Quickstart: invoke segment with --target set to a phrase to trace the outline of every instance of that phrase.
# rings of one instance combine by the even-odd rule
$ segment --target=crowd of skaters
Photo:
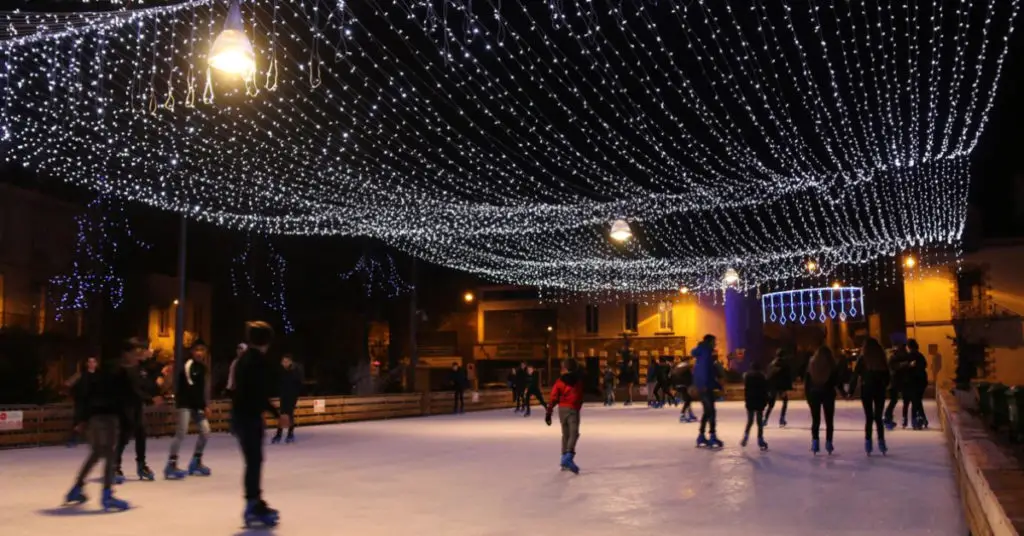
[[[130,338],[123,342],[118,356],[108,359],[88,358],[78,373],[67,383],[75,403],[73,436],[69,446],[74,446],[80,437],[86,437],[91,449],[64,501],[69,504],[86,503],[85,478],[100,461],[104,464],[100,503],[104,510],[124,510],[130,507],[128,502],[114,496],[114,485],[123,483],[122,456],[128,442],[135,440],[136,473],[140,481],[154,481],[157,475],[148,466],[144,407],[174,405],[177,425],[163,472],[165,480],[180,480],[189,476],[209,477],[213,471],[201,461],[210,434],[209,409],[211,398],[210,355],[208,347],[201,340],[194,343],[175,378],[173,368],[156,360],[148,342],[139,338]],[[263,501],[260,486],[263,457],[264,413],[270,413],[279,419],[273,443],[281,441],[283,431],[287,430],[286,442],[294,442],[294,414],[302,384],[301,370],[289,355],[284,355],[278,366],[267,357],[275,333],[266,322],[247,322],[245,342],[240,344],[229,370],[227,390],[231,398],[230,430],[237,440],[245,464],[244,493],[246,503],[243,515],[246,524],[275,525],[280,516]],[[184,468],[179,467],[179,453],[192,421],[196,424],[198,435],[190,461]],[[279,407],[270,402],[275,394],[279,399]]]

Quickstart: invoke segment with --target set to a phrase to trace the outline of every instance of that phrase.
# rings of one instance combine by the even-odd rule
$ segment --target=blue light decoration
[[[864,316],[863,289],[859,287],[826,287],[818,288],[782,291],[761,295],[763,321],[782,324],[792,323],[823,322],[836,319],[843,321]]]
[[[70,272],[52,277],[48,280],[49,301],[54,304],[55,318],[60,322],[66,313],[87,310],[97,298],[106,297],[115,309],[120,307],[123,302],[124,280],[115,270],[114,263],[122,252],[121,241],[127,240],[128,245],[141,250],[149,249],[149,245],[136,237],[128,223],[128,219],[123,203],[111,195],[102,194],[88,204],[84,212],[73,218],[78,229],[73,259]]]
[[[380,261],[367,254],[362,256],[350,270],[339,275],[344,280],[348,280],[354,277],[362,277],[364,289],[368,298],[378,293],[383,293],[386,298],[393,299],[410,290],[412,286],[404,281],[399,274],[394,261],[390,254],[386,255],[386,260]]]
[[[253,250],[251,235],[246,241],[245,249],[234,258],[231,270],[232,290],[236,298],[244,295],[250,297],[268,309],[278,313],[286,333],[293,333],[294,329],[288,310],[286,296],[287,292],[286,281],[287,261],[267,241],[264,259],[254,260],[257,254]],[[254,273],[254,266],[265,266],[268,270],[268,277]]]

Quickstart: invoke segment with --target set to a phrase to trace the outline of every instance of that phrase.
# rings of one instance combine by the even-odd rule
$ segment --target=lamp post
[[[916,309],[916,292],[914,288],[914,283],[908,281],[906,274],[916,266],[916,261],[912,256],[908,256],[904,261],[904,265],[908,270],[905,274],[904,278],[905,282],[905,286],[910,286],[910,295],[912,307],[912,332],[913,338],[917,338],[916,331],[917,326]]]
[[[553,326],[548,325],[547,328],[547,338],[545,346],[545,351],[547,363],[547,386],[552,385],[552,363],[551,340],[553,332]]]
[[[180,217],[178,263],[178,297],[174,303],[176,307],[174,350],[174,380],[178,378],[184,364],[184,343],[185,305],[186,301],[187,279],[186,269],[187,265],[187,219],[186,214],[183,210]]]

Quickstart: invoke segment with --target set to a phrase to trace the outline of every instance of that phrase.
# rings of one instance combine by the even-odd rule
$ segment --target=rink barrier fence
[[[947,391],[937,396],[940,420],[953,460],[954,472],[969,530],[971,536],[1015,536],[1024,532],[1024,472],[1019,461],[1000,448],[981,419],[963,409],[959,400]]]
[[[388,394],[369,396],[339,396],[301,397],[296,408],[295,417],[298,426],[329,424],[357,421],[379,420],[451,413],[453,409],[453,392],[433,392],[432,393]],[[0,448],[26,447],[64,444],[69,440],[74,413],[71,404],[0,406],[0,412],[21,411],[23,418],[22,428],[17,430],[0,429]],[[148,433],[152,437],[173,435],[176,427],[175,409],[173,404],[145,407],[145,420]],[[472,391],[465,391],[465,412],[510,408],[514,399],[508,390],[479,391],[479,398],[475,403]],[[208,419],[214,432],[227,432],[229,428],[230,400],[215,400],[210,405]],[[267,427],[276,427],[276,419],[267,416]],[[196,433],[194,422],[190,427],[190,433]]]

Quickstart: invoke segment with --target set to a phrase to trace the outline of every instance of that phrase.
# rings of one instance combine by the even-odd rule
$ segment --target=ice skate
[[[819,442],[820,441],[816,439],[812,439],[811,452],[815,455],[817,455],[820,451]]]
[[[865,451],[868,456],[872,455],[873,450],[872,441],[871,439],[866,439],[865,442]]]
[[[894,421],[890,420],[886,420],[883,424],[886,429],[890,431],[894,430],[896,428],[896,424]]]
[[[879,452],[881,452],[883,456],[886,456],[887,452],[887,446],[884,439],[879,439],[878,442],[878,448]]]
[[[197,475],[202,476],[210,476],[211,470],[207,467],[202,464],[201,457],[197,455],[192,458],[189,464],[188,470],[188,474],[191,476]]]
[[[279,521],[279,512],[270,508],[263,500],[249,501],[244,512],[243,517],[246,528],[262,525],[268,527],[272,527],[277,525]]]
[[[104,489],[101,501],[101,505],[105,511],[115,510],[122,511],[130,508],[129,504],[125,501],[114,497],[111,489]]]
[[[147,481],[153,481],[155,478],[155,473],[143,462],[139,462],[137,466],[137,474],[140,480]]]
[[[567,453],[563,453],[560,459],[560,465],[561,471],[568,471],[569,467],[567,462],[569,454]]]
[[[740,443],[741,447],[746,447],[748,443],[749,439],[749,434],[745,433]]]
[[[768,449],[768,445],[764,439],[762,438],[758,438],[758,446],[761,451],[767,451]]]
[[[278,444],[280,443],[282,438],[280,434],[276,434],[278,435],[273,436],[271,440],[272,445],[273,444]]]
[[[714,449],[718,449],[723,448],[724,445],[723,442],[718,439],[715,433],[711,433],[708,439],[708,447]]]
[[[575,453],[571,452],[566,454],[566,458],[565,461],[567,469],[575,474],[579,474],[580,470],[578,466],[575,464],[574,459]]]
[[[834,450],[832,441],[828,440],[830,441],[826,441],[826,450],[827,454],[831,456],[832,455]]]
[[[787,422],[785,418],[780,418],[779,425],[780,428],[786,428],[787,424]]]
[[[88,500],[87,496],[83,494],[83,487],[76,485],[66,494],[64,503],[70,505],[75,505],[84,503]]]
[[[164,475],[165,479],[170,480],[179,480],[185,478],[186,472],[178,468],[176,458],[168,461],[164,469]]]
[[[285,442],[287,444],[291,444],[295,442],[295,436],[292,434],[290,434],[286,437]],[[460,413],[464,413],[464,409],[463,411],[457,412]]]
[[[696,447],[699,448],[703,447],[707,447],[709,444],[708,440],[704,434],[705,433],[701,433],[698,437],[696,441]]]
[[[115,484],[120,485],[124,483],[126,479],[120,467],[115,471],[114,482]]]

